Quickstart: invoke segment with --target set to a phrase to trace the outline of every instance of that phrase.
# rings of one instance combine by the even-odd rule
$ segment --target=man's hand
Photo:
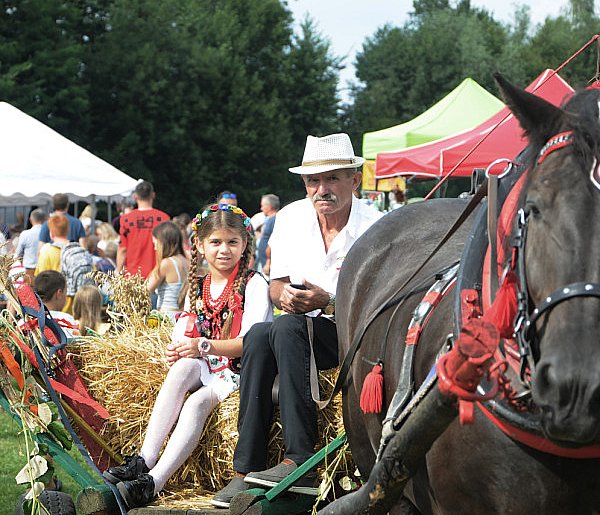
[[[329,300],[329,294],[322,288],[305,280],[304,285],[306,289],[299,289],[295,288],[289,283],[284,285],[281,292],[279,300],[282,308],[286,313],[303,314],[318,309],[324,308],[327,304]]]

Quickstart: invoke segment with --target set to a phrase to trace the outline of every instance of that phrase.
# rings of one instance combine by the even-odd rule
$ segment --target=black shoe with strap
[[[244,478],[239,476],[235,476],[228,485],[215,494],[212,500],[210,501],[213,506],[220,508],[229,508],[232,499],[239,493],[249,489],[250,485],[244,482]]]
[[[103,472],[103,476],[110,482],[114,484],[124,481],[130,481],[135,479],[142,474],[148,473],[149,469],[146,465],[144,458],[136,454],[124,457],[125,462],[121,465],[109,468]]]
[[[130,508],[140,507],[148,504],[154,499],[154,481],[151,475],[143,473],[137,478],[131,481],[124,481],[117,484],[117,487],[127,506]]]

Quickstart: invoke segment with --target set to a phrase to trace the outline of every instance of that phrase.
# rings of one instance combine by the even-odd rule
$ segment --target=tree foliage
[[[458,85],[466,76],[470,76],[489,91],[498,92],[492,77],[493,71],[499,70],[516,83],[525,86],[546,68],[556,68],[590,38],[599,25],[595,14],[592,0],[571,0],[570,11],[556,18],[548,18],[538,27],[531,27],[529,8],[517,5],[511,23],[503,24],[495,20],[485,9],[473,7],[469,0],[414,0],[412,13],[408,21],[401,27],[384,26],[366,40],[356,58],[356,82],[351,89],[352,101],[343,114],[344,126],[351,134],[355,145],[360,145],[364,132],[385,128],[410,120],[431,106]],[[560,73],[575,86],[582,86],[595,74],[595,48],[589,50]]]
[[[93,136],[94,148],[132,175],[146,178],[154,182],[164,204],[174,211],[197,209],[222,189],[238,191],[243,203],[257,210],[260,194],[269,190],[288,198],[301,194],[285,172],[303,144],[307,131],[329,128],[335,118],[337,73],[327,45],[306,23],[302,37],[293,38],[290,13],[276,0],[228,0],[209,2],[182,0],[175,4],[152,0],[114,1],[111,11],[111,30],[100,37],[90,65],[93,105],[93,125],[99,129]]]
[[[485,9],[474,7],[469,0],[414,0],[410,19],[402,26],[385,25],[367,38],[356,58],[356,82],[350,87],[351,102],[341,107],[337,87],[341,60],[332,54],[329,41],[319,33],[310,17],[302,22],[296,33],[286,0],[180,0],[173,2],[153,0],[4,0],[0,20],[0,93],[3,99],[22,109],[134,177],[152,180],[158,192],[158,206],[173,214],[183,211],[195,212],[222,189],[235,190],[247,211],[257,211],[260,194],[274,191],[286,202],[304,195],[301,181],[286,170],[301,161],[306,134],[322,135],[343,129],[349,132],[358,151],[364,132],[384,128],[409,120],[431,106],[469,76],[494,93],[492,72],[498,69],[517,84],[526,85],[546,67],[557,67],[589,38],[599,26],[593,0],[570,0],[568,10],[533,27],[528,8],[517,5],[511,23],[498,23]],[[592,47],[560,72],[573,85],[584,86],[596,71],[596,53]]]

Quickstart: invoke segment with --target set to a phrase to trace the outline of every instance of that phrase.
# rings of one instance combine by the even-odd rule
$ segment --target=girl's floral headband
[[[215,212],[219,210],[224,211],[229,211],[242,217],[244,226],[249,233],[252,234],[252,228],[250,218],[246,215],[242,209],[236,206],[228,204],[212,204],[206,209],[202,213],[198,213],[193,219],[191,223],[194,231],[197,231],[201,224],[203,220],[207,218],[210,214]]]

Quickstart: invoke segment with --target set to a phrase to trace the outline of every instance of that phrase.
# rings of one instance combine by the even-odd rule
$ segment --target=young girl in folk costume
[[[174,313],[181,310],[186,289],[185,285],[188,277],[188,261],[184,253],[180,228],[173,221],[166,221],[156,226],[152,231],[152,240],[154,244],[156,253],[156,265],[148,277],[147,288],[150,293],[157,292],[157,309],[162,312],[169,312]]]
[[[167,348],[167,359],[171,367],[157,397],[140,454],[128,457],[123,465],[111,468],[103,473],[106,478],[115,484],[129,507],[146,505],[162,489],[168,479],[192,453],[199,441],[205,421],[213,408],[239,387],[239,376],[233,363],[242,353],[242,338],[253,324],[273,319],[267,281],[248,267],[252,247],[249,218],[236,205],[210,205],[193,220],[194,229],[188,299],[191,313],[184,313],[179,319],[174,330],[171,343]],[[205,277],[198,277],[200,253],[204,255],[210,272]],[[175,428],[159,460],[159,453],[174,424]]]

